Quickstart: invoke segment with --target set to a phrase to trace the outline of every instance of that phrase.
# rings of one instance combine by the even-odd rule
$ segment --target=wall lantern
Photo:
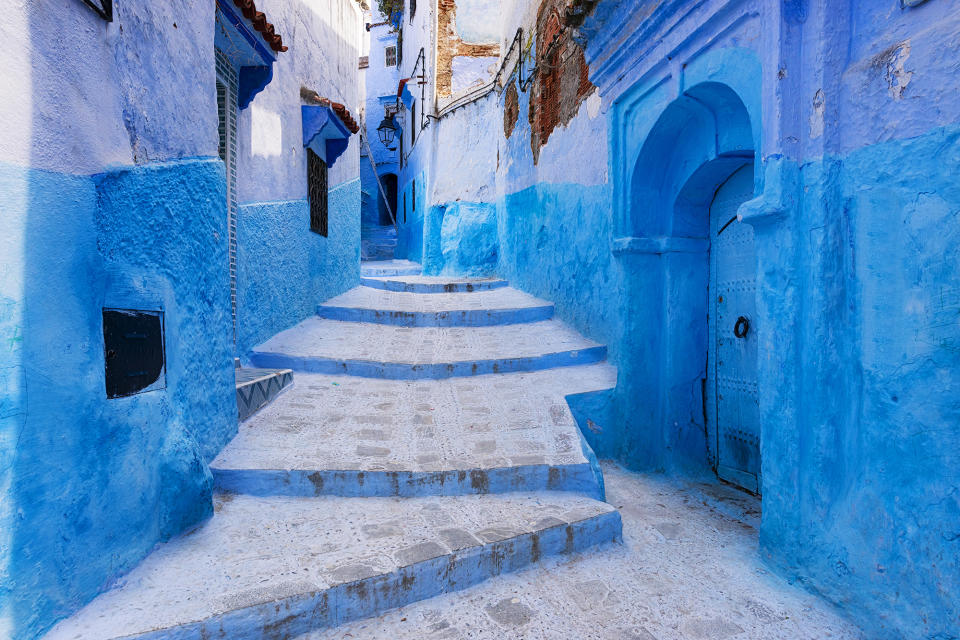
[[[390,145],[394,139],[396,128],[390,117],[385,115],[384,119],[381,122],[377,129],[380,141],[386,146]]]

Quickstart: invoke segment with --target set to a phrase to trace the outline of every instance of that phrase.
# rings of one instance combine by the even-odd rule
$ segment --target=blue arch
[[[632,235],[642,237],[705,237],[696,207],[683,206],[693,201],[702,202],[732,171],[756,156],[755,131],[747,108],[737,93],[727,85],[713,80],[694,85],[667,106],[655,123],[641,148],[632,172],[630,187],[630,223]]]

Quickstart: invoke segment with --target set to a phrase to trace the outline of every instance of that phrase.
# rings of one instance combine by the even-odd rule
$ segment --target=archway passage
[[[383,175],[381,179],[383,187],[386,192],[390,208],[396,216],[397,209],[396,205],[397,201],[397,175],[390,173]],[[378,212],[379,224],[384,226],[393,224],[388,210],[384,202],[382,195],[378,199]]]
[[[760,492],[760,425],[757,368],[756,285],[754,234],[751,226],[738,220],[737,211],[740,205],[753,197],[753,162],[734,172],[718,189],[709,208],[710,232],[710,279],[708,309],[710,326],[708,348],[708,384],[712,386],[712,407],[708,407],[707,420],[715,425],[717,473],[719,477],[754,492]]]

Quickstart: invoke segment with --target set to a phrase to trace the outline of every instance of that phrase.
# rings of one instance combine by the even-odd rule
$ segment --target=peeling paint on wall
[[[573,39],[572,30],[563,27],[562,12],[566,6],[564,0],[546,0],[541,4],[538,14],[536,30],[537,72],[533,82],[528,115],[531,126],[531,146],[535,163],[539,161],[540,150],[547,142],[551,134],[557,126],[565,125],[577,115],[581,102],[595,89],[588,77],[589,70],[580,45]]]
[[[874,68],[883,70],[883,74],[888,86],[888,92],[895,101],[904,98],[904,93],[912,78],[914,72],[905,70],[905,64],[910,55],[911,47],[910,41],[906,40],[895,45],[886,50],[874,59]]]
[[[519,102],[516,84],[511,83],[506,91],[504,113],[504,134],[506,138],[510,138],[514,130],[518,120],[519,114]]]
[[[453,95],[454,77],[454,58],[462,57],[473,58],[494,58],[500,55],[500,45],[496,43],[473,43],[464,41],[457,29],[456,22],[457,5],[456,0],[439,0],[438,7],[437,68],[436,92],[438,97],[447,98]]]
[[[819,138],[823,135],[824,129],[824,116],[825,106],[824,93],[822,89],[818,89],[813,100],[813,108],[810,117],[810,138],[815,139]]]

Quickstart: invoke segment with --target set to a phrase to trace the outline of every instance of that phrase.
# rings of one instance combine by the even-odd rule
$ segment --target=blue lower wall
[[[785,220],[757,229],[759,312],[764,330],[759,394],[763,419],[763,554],[778,570],[838,603],[874,638],[954,638],[960,625],[960,476],[960,183],[960,129],[937,130],[918,138],[867,147],[853,153],[780,170],[796,177]],[[498,201],[500,274],[518,288],[555,302],[557,315],[587,335],[610,346],[610,359],[620,370],[609,427],[585,435],[602,456],[616,456],[632,468],[678,472],[691,477],[712,474],[706,452],[701,393],[696,387],[661,385],[691,358],[703,359],[690,342],[683,352],[664,354],[665,332],[688,332],[668,303],[688,288],[705,286],[688,278],[665,283],[662,273],[668,254],[613,254],[609,188],[568,184],[537,184]]]
[[[799,348],[778,350],[760,393],[776,399],[781,389],[795,389],[795,401],[764,405],[764,511],[761,543],[766,554],[778,568],[845,607],[876,638],[956,638],[960,630],[960,460],[960,184],[960,127],[867,147],[843,157],[826,158],[786,171],[797,176],[803,204],[781,231],[762,231],[759,239],[765,303],[776,323],[793,327],[792,338]],[[797,322],[786,325],[794,301],[801,308]]]
[[[11,638],[34,638],[59,618],[69,615],[139,561],[156,544],[210,515],[212,479],[205,464],[237,430],[231,362],[229,290],[227,276],[224,165],[217,160],[197,159],[120,170],[96,176],[76,176],[0,165],[0,200],[5,203],[6,242],[0,265],[5,279],[0,307],[0,335],[3,341],[0,429],[3,474],[0,531],[0,632]],[[106,400],[101,312],[103,306],[164,310],[167,388],[115,400]]]
[[[422,260],[425,275],[448,274],[452,275],[483,276],[492,274],[496,269],[498,261],[498,237],[496,207],[492,203],[454,201],[449,203],[431,205],[425,215],[423,230],[425,241]]]
[[[237,304],[238,308],[238,353],[245,357],[254,346],[315,313],[318,304],[359,284],[361,192],[359,178],[330,189],[328,196],[328,237],[310,231],[309,202],[302,200],[246,204],[239,207],[237,236],[238,248]]]

